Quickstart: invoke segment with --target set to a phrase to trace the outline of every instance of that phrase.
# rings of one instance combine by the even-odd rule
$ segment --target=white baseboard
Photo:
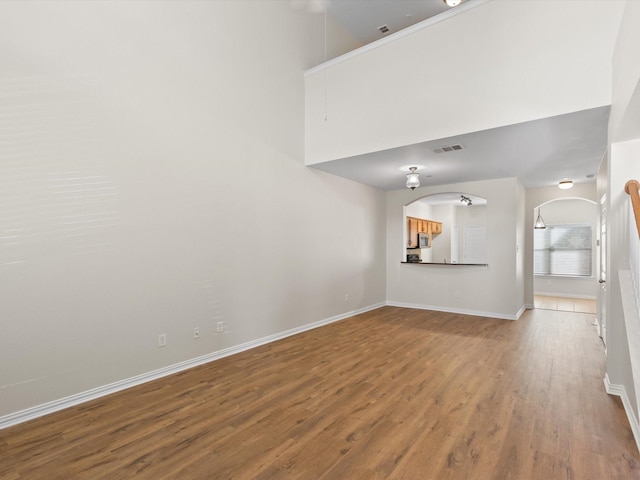
[[[328,318],[234,346],[175,364],[142,374],[46,403],[0,417],[0,430],[92,400],[189,369],[201,365],[238,353],[291,336],[367,312],[385,306],[385,303],[379,303]]]
[[[526,307],[522,306],[518,313],[514,315],[510,315],[492,312],[488,312],[472,310],[459,309],[446,307],[407,303],[399,302],[387,301],[386,305],[390,306],[425,310],[429,310],[450,313],[462,314],[467,315],[510,320],[517,320],[524,311]]]
[[[534,292],[534,295],[545,296],[556,297],[569,298],[580,299],[593,300],[597,300],[597,296],[591,295],[572,294],[568,294],[556,292]]]
[[[604,380],[605,389],[608,394],[618,396],[621,398],[636,444],[636,446],[640,452],[640,425],[631,404],[631,402],[627,394],[625,387],[622,385],[611,384],[607,373],[605,375]]]
[[[520,318],[523,313],[530,308],[525,304],[524,303],[516,314],[515,318],[516,320]]]

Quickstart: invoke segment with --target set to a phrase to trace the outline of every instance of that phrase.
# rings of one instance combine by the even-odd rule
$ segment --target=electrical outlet
[[[222,333],[224,330],[224,322],[217,322],[216,330],[218,333]]]
[[[167,334],[159,334],[158,339],[158,347],[165,347],[167,344]]]
[[[460,298],[461,296],[461,294],[459,290],[456,290],[454,293],[455,298]]]
[[[195,327],[193,330],[193,339],[199,339],[200,337],[200,332],[198,327]]]
[[[350,301],[349,300],[349,294],[347,293],[345,293],[344,300],[346,302]]]

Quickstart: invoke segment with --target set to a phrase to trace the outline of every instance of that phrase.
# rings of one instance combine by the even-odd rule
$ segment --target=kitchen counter
[[[488,264],[477,264],[455,263],[449,263],[427,262],[409,262],[403,261],[402,264],[410,264],[431,265],[435,265],[458,266],[481,266],[488,267]]]

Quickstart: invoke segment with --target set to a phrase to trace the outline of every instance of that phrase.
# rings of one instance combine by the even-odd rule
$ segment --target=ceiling
[[[328,13],[352,35],[364,45],[370,43],[434,16],[451,9],[441,0],[324,0],[323,3]],[[387,26],[389,31],[383,34],[379,29],[383,25]]]
[[[511,177],[518,177],[526,188],[554,185],[565,177],[577,183],[594,183],[596,173],[607,146],[607,132],[610,106],[578,112],[411,145],[315,164],[315,168],[384,190],[397,190],[405,188],[405,167],[409,165],[421,165],[420,177],[421,185],[436,185]],[[322,0],[328,13],[364,44],[370,43],[428,18],[452,10],[441,0]],[[434,154],[434,148],[452,144],[462,144],[463,150]],[[377,28],[386,24],[390,31],[384,36]]]
[[[576,183],[593,182],[607,144],[607,127],[610,107],[607,106],[553,117],[385,150],[312,165],[315,168],[384,190],[396,190],[404,188],[409,165],[421,165],[420,180],[422,186],[512,177],[518,177],[526,188],[554,185],[564,178],[572,179]],[[435,153],[433,149],[451,145],[461,145],[463,150]]]

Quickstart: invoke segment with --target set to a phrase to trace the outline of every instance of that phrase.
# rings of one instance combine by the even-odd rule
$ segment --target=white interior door
[[[451,234],[451,263],[459,263],[459,239],[458,226],[453,226]]]
[[[486,226],[464,226],[463,249],[463,263],[468,264],[486,264]]]
[[[606,349],[606,336],[607,320],[606,316],[607,306],[606,294],[607,266],[607,224],[606,219],[607,215],[606,200],[606,194],[601,198],[600,207],[600,213],[599,244],[599,279],[600,287],[597,300],[598,308],[598,313],[597,320],[599,328],[599,334],[603,341]]]

